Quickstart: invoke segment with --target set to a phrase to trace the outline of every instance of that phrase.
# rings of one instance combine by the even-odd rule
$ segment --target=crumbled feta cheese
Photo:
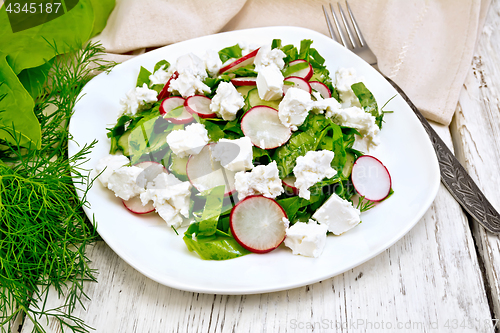
[[[312,102],[312,107],[311,111],[317,114],[325,114],[325,117],[329,118],[342,107],[340,103],[334,98],[325,98],[327,99],[322,98],[321,94],[317,92],[312,92],[312,94],[316,99],[317,100]]]
[[[176,92],[185,98],[192,96],[198,93],[202,94],[206,93],[210,93],[210,89],[207,85],[203,83],[203,80],[208,77],[204,62],[198,57],[192,53],[189,53],[178,58],[174,67],[179,75],[177,79],[171,81],[167,91],[172,92]]]
[[[123,108],[123,113],[128,114],[135,115],[142,107],[148,103],[152,103],[157,101],[157,96],[158,94],[155,90],[149,89],[145,82],[142,87],[137,87],[132,89],[127,93],[125,98],[120,100],[120,104],[122,104]]]
[[[207,71],[208,71],[211,76],[216,76],[222,66],[222,62],[217,51],[211,49],[211,50],[206,51],[204,59],[204,63]]]
[[[296,178],[295,187],[299,189],[299,197],[309,200],[310,198],[310,194],[309,187],[326,178],[330,178],[336,175],[337,172],[330,166],[334,156],[334,152],[327,150],[322,150],[320,151],[308,151],[305,156],[299,156],[296,161],[296,165],[293,169],[293,173]]]
[[[379,135],[373,136],[369,136],[361,137],[357,135],[355,135],[355,139],[352,148],[360,151],[364,153],[368,153],[379,144],[380,140],[378,136]]]
[[[353,106],[360,106],[359,100],[352,90],[351,86],[356,83],[364,81],[364,78],[356,76],[356,71],[352,68],[340,68],[335,75],[335,86],[339,94],[341,100],[344,107]]]
[[[212,99],[210,106],[210,110],[217,114],[217,116],[229,121],[234,120],[238,111],[244,106],[244,99],[242,95],[238,92],[232,83],[228,82],[221,82],[218,87],[215,95]]]
[[[329,231],[337,235],[339,235],[351,229],[360,223],[360,211],[353,207],[352,203],[339,197],[335,192],[311,217],[320,223],[327,226]]]
[[[144,169],[134,166],[125,166],[114,170],[108,179],[108,188],[114,192],[116,196],[124,200],[129,200],[129,199],[138,195],[145,191],[144,187],[138,185],[137,181]]]
[[[326,242],[327,226],[322,224],[318,224],[313,220],[309,220],[309,223],[297,222],[286,230],[285,246],[289,247],[293,252],[294,255],[301,255],[311,257],[318,257],[323,251]]]
[[[123,155],[107,155],[99,160],[95,168],[97,174],[101,174],[98,177],[99,181],[106,187],[108,186],[108,181],[111,174],[117,169],[130,163],[129,159]]]
[[[165,138],[170,148],[177,156],[181,158],[185,157],[189,155],[194,155],[198,154],[209,141],[208,133],[203,124],[196,123],[189,125],[183,130],[174,130]]]
[[[362,137],[367,139],[366,143],[368,148],[378,145],[378,140],[377,136],[380,130],[375,121],[376,121],[374,116],[358,107],[350,107],[343,109],[331,109],[331,117],[333,121],[337,124],[341,126],[351,127],[356,129],[360,133]]]
[[[175,69],[180,75],[185,74],[189,74],[197,77],[201,79],[205,79],[208,76],[206,70],[205,63],[199,57],[192,53],[188,53],[178,58],[175,65]]]
[[[159,69],[149,76],[150,81],[153,85],[160,84],[166,84],[171,76],[173,71],[169,70],[165,71],[165,69],[164,69],[166,65],[162,65]]]
[[[249,170],[253,168],[253,153],[251,140],[247,136],[234,140],[220,139],[211,152],[214,159],[221,162],[222,166],[228,170],[235,172]]]
[[[238,192],[239,201],[250,195],[261,194],[266,197],[275,198],[284,191],[281,180],[280,181],[277,165],[275,161],[274,161],[267,165],[261,165],[254,167],[251,172],[237,172],[235,175],[235,187]]]
[[[173,226],[175,228],[182,226],[184,220],[181,216],[188,217],[189,215],[189,211],[191,190],[191,186],[190,182],[182,182],[176,178],[173,174],[161,173],[150,183],[149,183],[147,188],[140,196],[141,201],[145,206],[149,201],[153,201],[153,205],[157,213],[166,221],[169,226]]]
[[[211,92],[210,88],[198,77],[191,74],[179,74],[178,78],[171,81],[167,91],[176,93],[175,92],[179,93],[182,97],[186,98],[195,95],[196,93],[203,94]]]
[[[256,70],[260,71],[262,67],[266,67],[268,66],[275,65],[279,70],[283,69],[285,64],[283,58],[287,57],[284,52],[277,48],[271,50],[271,43],[261,47],[257,53],[254,62]]]
[[[311,98],[309,93],[299,88],[290,87],[287,91],[282,101],[280,102],[278,116],[283,125],[290,127],[293,131],[297,130],[297,126],[299,126],[303,123],[307,116],[313,105]]]
[[[243,42],[238,42],[238,44],[242,50],[242,56],[244,56],[248,54],[258,48],[258,44],[248,43],[245,41],[241,41]]]
[[[258,72],[256,82],[258,93],[260,98],[267,101],[280,99],[283,95],[283,83],[284,79],[283,75],[277,66],[273,65],[269,65],[261,68]]]

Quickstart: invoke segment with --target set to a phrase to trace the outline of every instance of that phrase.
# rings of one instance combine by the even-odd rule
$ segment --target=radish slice
[[[328,87],[324,84],[318,81],[310,81],[309,83],[310,87],[320,93],[323,98],[331,98],[331,93]]]
[[[272,149],[281,146],[287,142],[291,135],[291,129],[282,124],[278,116],[278,110],[267,106],[255,106],[248,111],[243,117],[241,121],[241,128],[245,136],[248,136],[253,144],[258,147],[264,149]]]
[[[363,155],[357,159],[353,166],[351,176],[352,182],[357,192],[362,196],[371,201],[380,201],[384,199],[389,195],[391,188],[391,177],[386,167],[375,157],[367,155]]]
[[[196,155],[192,155],[188,160],[186,168],[188,178],[191,183],[198,191],[202,192],[217,186],[225,185],[225,196],[230,195],[235,191],[234,180],[235,172],[230,171],[222,167],[219,161],[212,158],[213,143],[207,145]]]
[[[283,220],[287,218],[285,211],[275,200],[262,196],[250,196],[239,202],[231,211],[230,218],[230,226],[232,234],[237,242],[249,251],[257,253],[266,253],[278,247],[285,239],[288,223]]]
[[[144,161],[134,165],[141,168],[145,170],[140,175],[137,181],[139,186],[146,187],[147,182],[152,182],[159,174],[164,173],[168,173],[167,169],[161,164],[157,162],[151,161]],[[155,209],[152,202],[145,205],[142,205],[139,195],[128,200],[122,200],[125,207],[130,211],[136,214],[144,214],[149,213],[154,211]]]
[[[191,113],[188,112],[184,106],[185,100],[181,97],[176,96],[174,97],[170,97],[165,99],[161,104],[159,110],[161,115],[165,116],[171,111],[179,107],[183,109],[179,116],[174,117],[170,117],[164,118],[167,120],[175,124],[183,124],[188,123],[194,120]]]
[[[197,114],[201,118],[211,118],[216,117],[216,114],[210,110],[211,99],[205,96],[195,95],[196,96],[191,96],[186,99],[184,103],[184,106],[188,112],[192,114]]]
[[[234,86],[256,86],[256,77],[239,77],[231,79],[231,84],[232,82]]]
[[[219,71],[219,74],[233,71],[239,68],[244,67],[253,63],[259,49],[256,49],[248,54],[232,62],[226,66],[222,67]]]
[[[307,64],[309,65],[308,67],[293,73],[292,72],[293,75],[292,76],[300,77],[307,81],[312,77],[313,73],[313,69],[310,63]],[[297,59],[299,60],[292,61],[289,63],[289,67],[300,63],[307,63],[307,61],[302,59]]]
[[[170,91],[169,93],[168,89],[172,80],[174,80],[178,78],[179,74],[176,70],[171,76],[167,82],[158,96],[157,99],[159,101],[170,96]]]
[[[286,78],[285,77],[284,81],[291,82],[295,85],[290,85],[284,84],[283,86],[283,90],[285,96],[287,90],[292,87],[300,88],[301,89],[309,93],[309,94],[312,92],[311,87],[308,82],[304,79],[299,77],[294,76],[290,76]]]
[[[295,187],[295,185],[296,177],[292,176],[290,176],[283,179],[282,182],[285,187],[285,189],[287,193],[291,193],[297,195],[299,194],[299,191],[297,187]]]

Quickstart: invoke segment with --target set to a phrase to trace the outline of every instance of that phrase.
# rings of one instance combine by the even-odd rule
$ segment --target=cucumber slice
[[[188,180],[186,169],[186,166],[189,158],[187,157],[181,158],[177,156],[175,154],[171,154],[172,162],[169,167],[169,169],[175,176],[181,180],[185,181]]]
[[[268,106],[277,110],[279,109],[279,104],[281,100],[277,100],[267,101],[260,99],[257,88],[254,88],[248,92],[248,101],[250,108],[253,107],[261,105],[266,106]]]
[[[356,158],[355,155],[349,152],[347,152],[346,155],[346,162],[343,168],[342,173],[343,177],[347,178],[345,179],[349,178],[350,174],[351,174],[354,163]]]
[[[128,157],[130,156],[130,153],[128,141],[130,135],[132,131],[130,128],[129,130],[125,131],[119,139],[118,138],[117,144],[118,148],[122,150],[123,154]]]
[[[248,85],[246,86],[240,86],[236,87],[236,89],[245,99],[247,96],[249,91],[256,88],[255,87],[255,86]]]

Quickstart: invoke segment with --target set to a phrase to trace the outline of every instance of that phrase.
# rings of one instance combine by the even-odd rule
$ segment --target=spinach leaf
[[[115,5],[115,0],[91,0],[94,16],[94,25],[90,36],[95,36],[103,30],[107,22],[108,17],[111,13]]]
[[[47,79],[49,71],[53,63],[53,59],[40,66],[32,68],[28,68],[23,70],[19,73],[18,77],[20,81],[33,99],[34,101],[39,96]]]
[[[365,111],[365,112],[369,113],[375,117],[377,126],[381,129],[383,120],[383,113],[379,112],[377,103],[371,91],[367,89],[364,83],[360,82],[352,85],[351,87],[353,91],[359,100],[361,105]]]
[[[218,234],[208,238],[197,238],[193,239],[191,235],[184,235],[183,239],[189,251],[195,251],[203,260],[224,260],[236,258],[250,253],[251,252],[243,248],[234,238],[221,235],[219,231]]]
[[[167,61],[165,60],[161,60],[155,64],[154,68],[154,72],[158,71],[159,69],[163,67],[163,71],[164,69],[165,71],[170,67],[170,63]]]
[[[207,237],[215,234],[217,228],[219,217],[222,211],[223,201],[224,197],[225,185],[221,185],[205,191],[201,195],[206,198],[205,206],[201,216],[197,222],[191,224],[186,232],[189,234],[193,234],[198,237],[199,236]]]
[[[148,87],[149,87],[151,81],[150,81],[149,77],[152,73],[148,70],[142,66],[141,66],[139,74],[137,80],[136,87],[142,87],[145,82]]]
[[[34,113],[34,101],[23,86],[14,72],[7,62],[6,55],[0,52],[0,77],[2,81],[0,84],[0,139],[4,140],[14,145],[18,144],[25,147],[41,148],[41,130],[40,125]]]
[[[222,62],[223,63],[232,58],[237,59],[241,57],[242,57],[242,51],[241,47],[237,44],[234,45],[229,47],[227,47],[223,49],[218,52],[219,56],[219,57]]]

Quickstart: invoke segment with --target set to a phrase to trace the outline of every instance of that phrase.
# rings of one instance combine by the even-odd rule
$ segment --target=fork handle
[[[470,215],[475,219],[487,230],[493,233],[500,233],[500,215],[491,204],[464,168],[425,118],[399,86],[389,78],[384,75],[386,79],[398,92],[409,105],[419,119],[430,138],[438,159],[440,168],[441,180],[453,196]]]

